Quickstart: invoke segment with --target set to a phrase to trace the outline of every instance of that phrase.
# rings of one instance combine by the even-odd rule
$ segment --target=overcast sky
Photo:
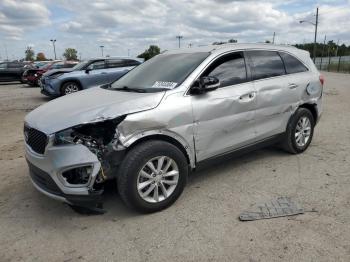
[[[313,42],[314,27],[310,24],[298,24],[301,19],[314,21],[317,6],[319,7],[320,19],[318,41],[323,42],[324,35],[327,34],[327,38],[342,43],[350,44],[350,0],[281,0],[259,1],[199,0],[79,0],[0,0],[0,59],[6,58],[6,48],[9,59],[23,57],[26,46],[32,46],[35,52],[44,52],[48,58],[53,58],[53,50],[50,39],[57,39],[56,46],[57,54],[60,58],[66,47],[76,48],[83,58],[93,57],[101,54],[99,46],[104,45],[104,53],[113,56],[128,56],[128,49],[132,57],[138,54],[151,44],[157,44],[162,50],[177,48],[178,43],[175,37],[179,35],[183,35],[182,46],[186,47],[191,43],[196,46],[209,44],[215,41],[226,41],[231,38],[236,39],[240,42],[261,42],[272,39],[273,32],[276,32],[276,42],[286,44]]]

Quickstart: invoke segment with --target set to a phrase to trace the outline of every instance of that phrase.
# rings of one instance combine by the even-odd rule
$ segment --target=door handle
[[[288,85],[289,89],[294,89],[298,87],[298,85],[294,83],[291,83]]]
[[[245,94],[239,97],[239,101],[245,103],[245,102],[249,102],[255,99],[256,92],[255,94],[255,92],[251,92],[246,94]]]
[[[107,72],[102,72],[99,74],[107,74]]]

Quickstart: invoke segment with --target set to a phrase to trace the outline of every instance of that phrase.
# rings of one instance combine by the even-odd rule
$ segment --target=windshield
[[[157,92],[172,89],[180,85],[187,77],[209,54],[208,52],[199,52],[195,53],[161,54],[156,56],[135,68],[118,80],[112,84],[110,88],[116,90],[120,90],[141,92]]]
[[[81,70],[87,65],[89,61],[82,61],[84,62],[80,62],[71,69],[75,70]]]
[[[49,69],[52,64],[50,63],[46,63],[44,64],[39,66],[40,71],[41,70],[45,70]]]

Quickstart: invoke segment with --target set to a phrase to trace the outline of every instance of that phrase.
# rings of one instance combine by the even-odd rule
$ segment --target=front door
[[[220,81],[220,87],[213,91],[207,92],[203,94],[191,95],[194,119],[194,137],[197,161],[199,161],[231,151],[252,143],[255,139],[255,130],[254,125],[256,101],[256,93],[253,85],[249,80],[250,78],[247,70],[244,56],[242,52],[235,52],[217,58],[204,72],[201,76],[216,76]]]
[[[80,81],[83,81],[83,87],[88,88],[105,84],[109,83],[109,78],[105,62],[104,60],[99,60],[101,61],[96,61],[89,65],[88,68],[90,71],[84,75],[83,79]]]

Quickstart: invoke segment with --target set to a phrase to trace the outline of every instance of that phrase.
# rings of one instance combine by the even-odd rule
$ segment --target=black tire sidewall
[[[118,188],[120,194],[128,205],[139,211],[148,213],[149,212],[155,212],[163,209],[169,206],[175,202],[181,194],[187,182],[188,170],[188,164],[186,158],[178,148],[169,143],[161,141],[151,141],[152,145],[147,146],[147,142],[130,151],[123,162],[120,169],[121,173],[118,178]],[[168,156],[176,162],[179,170],[179,178],[178,183],[173,193],[166,199],[158,203],[149,203],[142,199],[137,190],[137,183],[138,175],[142,167],[151,159],[159,156]],[[119,178],[125,179],[125,183],[120,183]],[[119,188],[122,184],[124,188]]]
[[[291,144],[296,153],[301,153],[305,151],[307,149],[311,142],[313,137],[315,122],[314,123],[314,118],[311,112],[307,109],[303,108],[299,108],[296,112],[291,122],[290,129],[290,134]],[[298,145],[297,145],[295,136],[296,128],[298,121],[303,117],[307,117],[309,120],[311,124],[311,131],[309,139],[307,143],[302,147]]]

